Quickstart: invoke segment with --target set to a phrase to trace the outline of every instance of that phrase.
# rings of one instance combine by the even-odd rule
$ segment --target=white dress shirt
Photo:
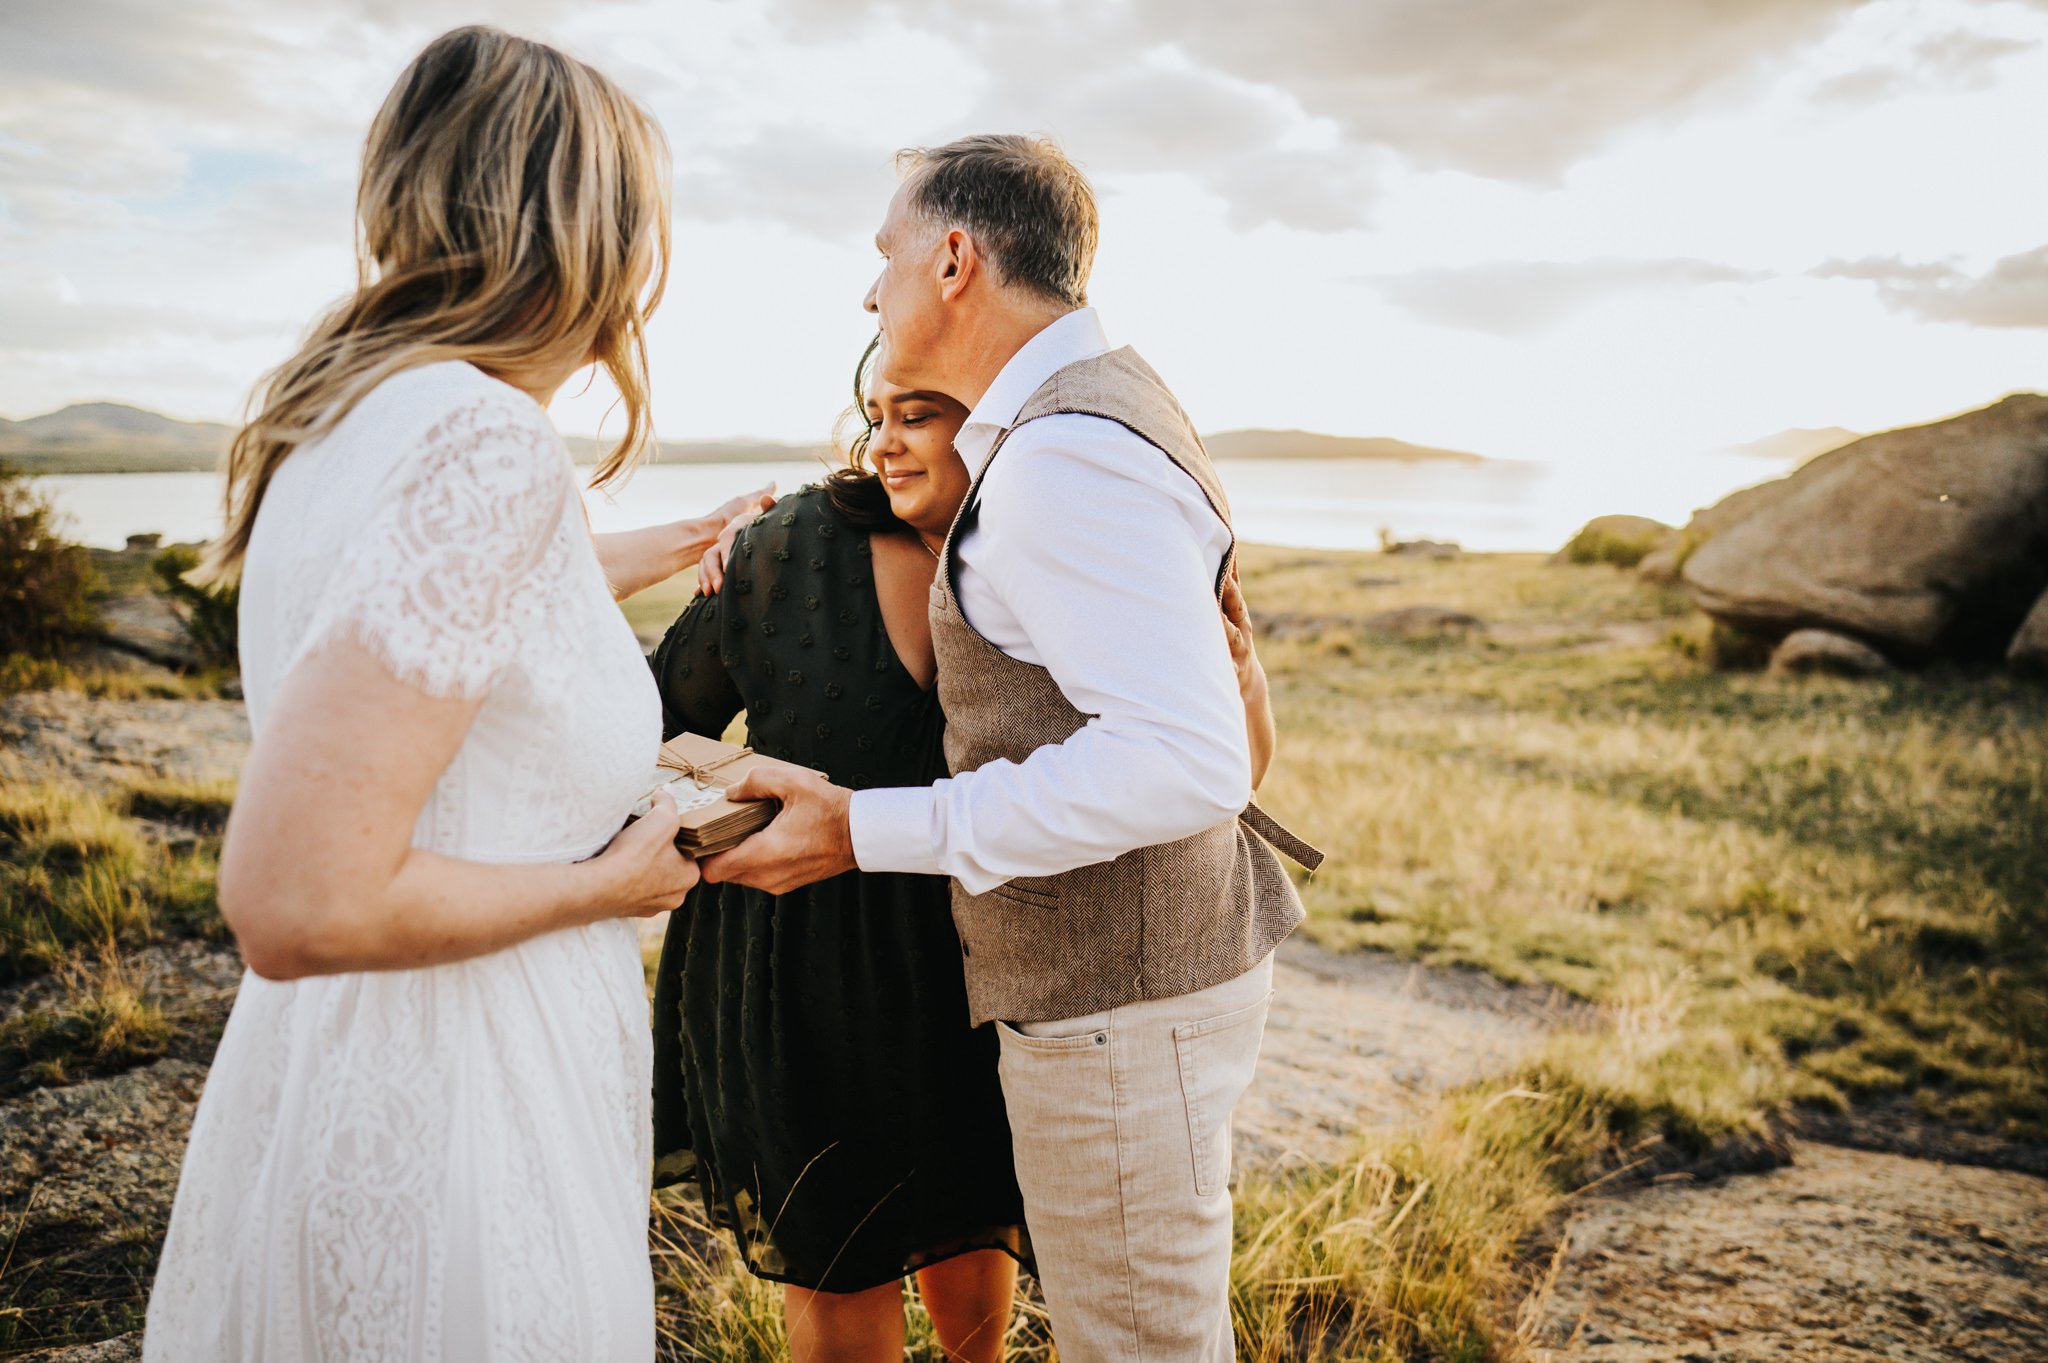
[[[1232,819],[1250,798],[1250,764],[1244,712],[1213,587],[1231,536],[1195,481],[1160,451],[1115,421],[1069,413],[1036,419],[1017,429],[988,468],[991,447],[1029,399],[1057,370],[1110,349],[1093,309],[1080,309],[1045,327],[1011,358],[964,423],[955,444],[972,471],[986,468],[977,520],[957,545],[956,591],[963,614],[982,636],[1013,658],[1044,667],[1088,723],[1063,743],[1040,748],[1019,765],[1003,759],[924,788],[876,789],[853,794],[849,822],[857,863],[864,870],[950,875],[978,894],[1016,877],[1056,874],[1192,835]]]

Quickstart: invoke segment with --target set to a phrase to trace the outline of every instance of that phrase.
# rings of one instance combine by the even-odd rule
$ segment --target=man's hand
[[[851,793],[812,773],[769,769],[752,773],[725,793],[733,800],[778,799],[783,805],[773,822],[732,850],[705,858],[700,865],[705,881],[736,882],[777,896],[856,868],[849,822]]]

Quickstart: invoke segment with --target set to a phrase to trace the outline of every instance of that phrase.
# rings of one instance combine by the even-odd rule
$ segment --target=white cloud
[[[1980,274],[1972,274],[1951,263],[1909,262],[1896,257],[1830,261],[1812,271],[1816,277],[1874,283],[1879,299],[1890,309],[1931,321],[1995,328],[2048,328],[2048,245],[2001,258]]]
[[[1206,426],[1301,425],[1520,455],[1637,452],[1660,429],[1690,449],[1791,425],[1873,428],[1957,408],[2039,377],[2032,253],[2048,215],[2048,185],[2013,160],[2012,130],[2048,123],[2048,0],[2026,7],[1955,0],[1470,0],[757,0],[332,0],[285,6],[241,0],[0,0],[0,412],[16,417],[86,396],[138,400],[185,415],[223,417],[351,276],[349,204],[362,131],[399,68],[435,31],[479,17],[563,46],[613,74],[654,107],[677,153],[678,253],[671,293],[652,334],[657,416],[665,435],[818,437],[828,426],[870,321],[858,311],[895,148],[990,129],[1054,132],[1101,188],[1106,235],[1094,287],[1113,335],[1144,347]],[[608,400],[601,387],[557,405],[566,429],[592,429]],[[1861,279],[1807,273],[1828,258],[1867,269]]]
[[[1578,262],[1508,261],[1453,268],[1419,269],[1398,274],[1358,277],[1399,308],[1425,322],[1512,337],[1532,336],[1551,329],[1577,312],[1613,297],[1709,285],[1758,281],[1765,274],[1707,261],[1679,259],[1649,260],[1604,259]]]

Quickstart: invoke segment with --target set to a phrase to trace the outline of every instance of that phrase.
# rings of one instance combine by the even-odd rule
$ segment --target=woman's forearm
[[[275,978],[435,966],[483,956],[545,933],[582,925],[617,913],[616,890],[596,864],[479,864],[413,848],[381,887],[367,881],[337,889],[305,905],[294,939],[271,944],[244,939],[244,952],[256,973]],[[277,886],[265,892],[290,895],[293,887]]]
[[[495,864],[452,858],[411,846],[419,812],[463,741],[483,698],[435,698],[398,681],[369,650],[343,638],[317,650],[286,675],[255,738],[223,840],[217,889],[219,907],[252,970],[272,978],[441,964],[483,955],[533,936],[609,917],[648,913],[675,906],[698,875],[673,846],[678,820],[672,801],[658,795],[653,809],[619,833],[599,856],[574,864]]]
[[[615,600],[622,601],[669,578],[697,562],[735,516],[759,514],[774,503],[774,487],[772,483],[754,492],[731,498],[706,516],[646,527],[631,531],[593,534],[592,539],[601,566]]]
[[[675,575],[696,562],[712,539],[693,533],[698,522],[677,522],[634,530],[593,535],[593,542],[605,577],[615,600],[624,600]]]

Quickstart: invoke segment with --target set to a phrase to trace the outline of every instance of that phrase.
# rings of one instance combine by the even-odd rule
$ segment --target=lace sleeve
[[[561,575],[549,563],[576,493],[567,454],[542,412],[493,395],[452,411],[429,430],[381,495],[371,519],[334,573],[297,656],[339,636],[367,647],[399,680],[435,696],[472,697],[488,693],[545,607],[548,579]]]

